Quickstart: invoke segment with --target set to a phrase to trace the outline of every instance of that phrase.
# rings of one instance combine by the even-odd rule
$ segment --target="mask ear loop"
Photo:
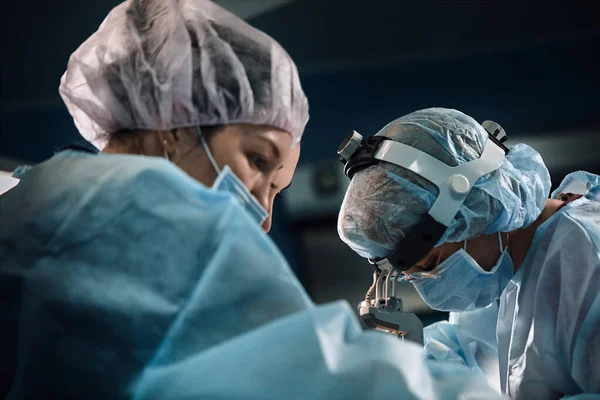
[[[436,261],[436,265],[431,271],[427,271],[419,272],[420,276],[422,277],[434,279],[439,279],[440,275],[436,274],[436,270],[437,270],[440,264],[440,260],[442,256],[443,252],[443,248],[441,248]],[[401,281],[408,282],[418,278],[411,275],[406,275],[406,274],[397,280],[403,280]],[[465,244],[464,248],[466,248],[466,242],[465,240]]]
[[[164,158],[168,161],[170,162],[170,159],[167,150],[168,141],[166,139],[164,140],[163,141],[163,148]]]
[[[443,249],[441,247],[438,255],[435,268],[434,268],[430,271],[428,271],[422,272],[422,276],[428,278],[435,279],[439,279],[440,275],[436,273],[437,270],[440,264],[440,260],[443,253]]]
[[[427,275],[431,278],[434,279],[438,279],[439,277],[439,276],[436,272],[440,264],[440,260],[443,253],[443,248],[440,248],[440,253],[439,251],[438,257],[436,261],[436,267]]]
[[[503,243],[502,236],[501,232],[497,232],[499,233],[499,244],[500,252],[509,251],[510,241],[510,232],[507,232],[507,246],[504,248],[502,247]]]
[[[209,160],[217,173],[218,174],[220,174],[221,170],[215,160],[207,144],[203,135],[200,127],[196,125],[196,129],[201,141],[203,147],[209,159]]]
[[[436,266],[433,270],[423,274],[426,276],[433,279],[439,279],[441,276],[438,274],[436,272],[440,264],[440,260],[443,253],[441,249],[437,260]],[[467,244],[467,240],[465,240],[463,248],[466,252]]]

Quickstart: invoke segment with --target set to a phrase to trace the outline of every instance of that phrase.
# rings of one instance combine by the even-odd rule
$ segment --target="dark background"
[[[555,187],[567,172],[580,169],[600,173],[599,66],[600,23],[593,2],[518,2],[502,1],[470,2],[307,0],[221,0],[221,4],[278,40],[297,62],[303,86],[310,102],[311,117],[303,143],[300,169],[335,159],[336,146],[352,128],[364,134],[373,134],[390,121],[412,111],[433,106],[456,108],[481,121],[489,118],[501,124],[510,136],[509,144],[522,141],[538,149],[549,167]],[[80,138],[58,94],[58,86],[70,54],[98,27],[110,9],[120,2],[109,0],[23,0],[1,3],[0,32],[5,39],[2,67],[0,152],[0,169],[9,170],[21,162],[35,163],[51,156],[55,148]],[[321,302],[344,297],[355,304],[370,284],[370,271],[366,263],[340,243],[335,230],[336,209],[327,209],[317,218],[291,219],[292,210],[279,203],[272,235],[315,300]],[[427,310],[408,287],[405,294],[407,308],[423,313]]]

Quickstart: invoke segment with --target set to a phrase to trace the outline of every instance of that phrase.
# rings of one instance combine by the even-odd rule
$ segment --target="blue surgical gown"
[[[202,186],[166,160],[132,155],[90,154],[67,150],[23,173],[19,185],[0,197],[0,291],[2,327],[0,345],[0,397],[8,393],[7,399],[40,398],[130,399],[411,399],[456,398],[462,394],[488,399],[499,397],[478,374],[459,364],[426,360],[420,347],[385,334],[362,330],[349,305],[343,301],[315,307],[270,239],[266,236],[232,197]]]
[[[577,172],[565,178],[565,182],[584,178],[589,188],[585,196],[564,206],[537,229],[531,247],[518,271],[502,294],[499,301],[484,309],[461,313],[451,313],[449,321],[435,324],[425,328],[426,351],[431,359],[453,361],[467,366],[487,376],[491,385],[498,387],[512,398],[526,399],[589,398],[594,395],[600,399],[600,189],[598,176]]]

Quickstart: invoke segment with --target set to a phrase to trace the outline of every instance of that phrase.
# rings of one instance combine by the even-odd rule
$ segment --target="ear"
[[[170,131],[158,131],[157,134],[159,142],[159,148],[161,148],[164,155],[171,161],[176,163],[179,159],[182,153],[176,136],[176,130],[172,130]]]
[[[170,131],[171,134],[180,151],[184,154],[192,150],[200,144],[200,138],[195,127],[191,127],[187,128],[177,128]]]

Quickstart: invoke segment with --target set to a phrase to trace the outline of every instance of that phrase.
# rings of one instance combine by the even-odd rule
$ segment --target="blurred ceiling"
[[[243,19],[251,19],[275,10],[291,3],[296,0],[211,0]]]
[[[297,61],[301,75],[306,76],[312,74],[373,66],[397,65],[419,61],[461,57],[481,53],[496,52],[504,48],[527,48],[549,43],[580,40],[600,37],[600,27],[593,2],[438,2],[307,0],[215,0],[220,4],[276,38]],[[119,4],[119,0],[22,0],[17,2],[3,2],[1,6],[0,25],[2,37],[14,39],[5,41],[2,71],[2,93],[0,105],[2,112],[25,111],[62,105],[57,88],[69,56],[100,24],[110,9]]]
[[[295,2],[267,14],[255,17],[250,21],[253,25],[275,37],[290,53],[299,65],[302,74],[375,65],[395,65],[417,61],[462,57],[479,53],[497,52],[503,49],[528,48],[555,42],[569,41],[600,37],[600,24],[591,2],[578,2],[456,1],[439,2],[423,1],[370,1],[314,0]]]

